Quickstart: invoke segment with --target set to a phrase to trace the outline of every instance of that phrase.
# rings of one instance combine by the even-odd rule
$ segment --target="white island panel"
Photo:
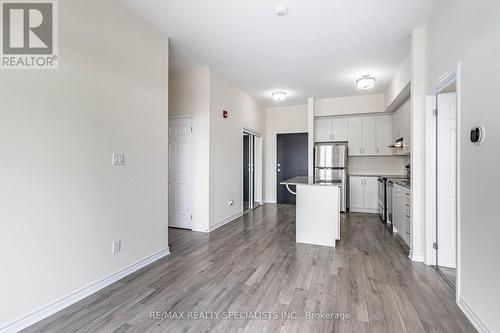
[[[336,186],[301,185],[297,185],[296,216],[296,242],[303,243],[335,247],[335,240],[340,239],[340,188]]]

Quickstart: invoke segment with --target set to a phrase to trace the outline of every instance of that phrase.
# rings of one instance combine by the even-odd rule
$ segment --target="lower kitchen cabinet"
[[[411,225],[411,194],[409,189],[398,184],[394,184],[393,193],[393,225],[399,235],[404,242],[410,247]]]
[[[350,203],[349,207],[351,212],[378,213],[378,184],[377,177],[363,176],[349,176],[349,191]]]

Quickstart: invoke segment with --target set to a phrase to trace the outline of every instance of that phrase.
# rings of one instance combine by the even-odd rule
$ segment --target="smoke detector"
[[[288,7],[284,5],[277,5],[275,8],[275,12],[277,16],[283,16],[287,15],[288,11]]]

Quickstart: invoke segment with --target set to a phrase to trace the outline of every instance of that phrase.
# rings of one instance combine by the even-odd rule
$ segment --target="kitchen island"
[[[305,176],[298,176],[282,182],[280,184],[285,185],[290,192],[296,195],[296,242],[326,246],[335,247],[335,242],[340,239],[340,197],[341,189],[339,183],[327,182],[315,183],[312,178]],[[296,191],[293,191],[289,186],[296,186]]]

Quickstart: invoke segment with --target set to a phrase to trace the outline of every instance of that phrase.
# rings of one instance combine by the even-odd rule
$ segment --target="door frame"
[[[248,209],[243,209],[243,190],[241,194],[242,210],[243,212],[257,208],[263,204],[263,194],[261,194],[261,201],[256,206],[255,204],[254,195],[255,177],[255,137],[259,137],[263,141],[262,135],[258,132],[244,127],[242,130],[242,134],[249,134],[249,150],[250,154],[249,158],[249,162],[252,167],[249,177],[249,205]],[[261,146],[261,171],[264,168],[263,163],[263,152]],[[244,179],[244,166],[243,153],[242,156],[242,179]],[[261,183],[263,183],[263,179],[260,179]],[[261,184],[262,190],[264,186]],[[263,143],[260,144],[263,146]]]
[[[195,190],[196,186],[195,177],[196,162],[195,158],[196,144],[195,118],[193,114],[187,114],[183,115],[168,115],[168,121],[170,125],[170,119],[191,119],[192,136],[191,163],[192,161],[191,174],[191,191],[190,195],[191,205],[191,228],[186,230],[194,230],[196,214],[195,213],[196,209],[194,197]],[[169,205],[170,199],[168,191],[169,180],[168,173],[169,175],[168,164],[168,159],[167,161],[167,226],[170,227],[169,222]],[[167,135],[167,142],[169,145],[168,137]],[[167,150],[167,160],[169,153]]]
[[[437,135],[436,131],[437,121],[433,111],[437,108],[437,101],[436,96],[451,84],[455,82],[456,86],[457,105],[456,112],[456,130],[457,134],[456,147],[456,233],[456,261],[455,284],[455,296],[457,304],[460,298],[461,284],[461,245],[460,241],[461,231],[461,216],[459,207],[461,207],[461,185],[459,181],[459,177],[461,173],[460,165],[461,155],[461,144],[460,140],[461,126],[461,86],[460,73],[461,63],[459,63],[435,82],[433,84],[429,93],[426,98],[426,195],[426,249],[425,264],[435,266],[437,253],[432,244],[437,241],[437,179],[436,168],[437,158],[436,151]]]

